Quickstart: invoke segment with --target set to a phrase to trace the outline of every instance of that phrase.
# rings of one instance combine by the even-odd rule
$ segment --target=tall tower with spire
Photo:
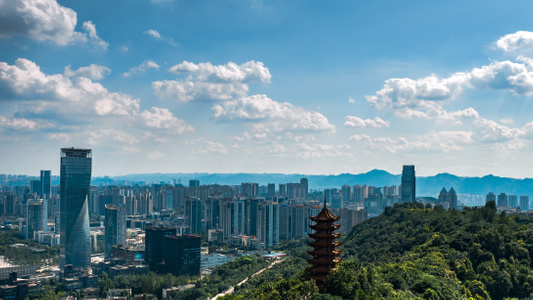
[[[312,266],[309,270],[309,277],[315,280],[320,290],[323,290],[323,283],[330,270],[335,269],[341,258],[337,257],[340,253],[342,251],[335,248],[340,245],[341,241],[334,241],[342,234],[334,232],[341,226],[338,224],[333,224],[341,217],[335,216],[327,209],[326,199],[324,199],[324,206],[318,215],[309,218],[316,223],[309,226],[316,232],[308,235],[315,241],[309,243],[309,245],[315,249],[307,252],[314,257],[307,262]]]

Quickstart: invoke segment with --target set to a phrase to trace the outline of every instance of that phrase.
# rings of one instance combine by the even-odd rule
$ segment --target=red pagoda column
[[[326,200],[324,198],[324,206],[318,215],[309,218],[317,224],[309,226],[316,232],[308,235],[315,241],[309,243],[309,245],[315,249],[307,252],[314,257],[307,262],[312,266],[309,270],[309,277],[315,280],[317,285],[322,292],[323,289],[323,283],[330,270],[335,269],[341,258],[337,257],[341,251],[335,248],[342,243],[339,241],[334,241],[342,234],[334,232],[341,226],[338,224],[333,224],[341,217],[335,216],[327,209]]]

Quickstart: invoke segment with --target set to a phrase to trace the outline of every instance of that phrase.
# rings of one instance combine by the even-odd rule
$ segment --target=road
[[[273,261],[270,265],[258,271],[252,275],[246,278],[234,286],[230,287],[229,289],[224,292],[218,294],[214,297],[209,300],[215,300],[219,297],[221,297],[227,294],[230,294],[234,292],[234,287],[236,286],[240,286],[245,283],[249,279],[260,274],[266,270],[270,269],[271,268],[276,264],[284,261],[286,259],[280,259],[282,260],[277,260]]]

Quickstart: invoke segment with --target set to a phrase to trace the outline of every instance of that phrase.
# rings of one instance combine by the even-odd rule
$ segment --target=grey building
[[[34,233],[38,231],[46,231],[47,220],[46,209],[45,205],[43,200],[28,200],[26,206],[26,235],[25,233],[27,239],[34,239]]]
[[[91,255],[88,204],[88,198],[90,186],[92,162],[92,153],[91,149],[61,148],[60,175],[60,266],[62,270],[67,265],[71,265],[75,268],[85,268],[90,267],[90,261]]]
[[[119,206],[112,204],[106,204],[105,207],[105,219],[104,223],[105,229],[105,257],[107,258],[111,257],[111,252],[113,245],[122,245],[126,244],[126,206]]]

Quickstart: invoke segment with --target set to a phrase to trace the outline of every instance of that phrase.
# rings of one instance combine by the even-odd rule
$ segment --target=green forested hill
[[[533,217],[522,215],[509,216],[504,213],[497,213],[494,202],[489,202],[484,208],[468,208],[462,211],[446,211],[440,207],[434,209],[426,208],[420,204],[405,204],[387,208],[384,214],[357,225],[343,240],[343,262],[337,270],[330,273],[326,282],[326,293],[318,294],[315,287],[305,282],[305,272],[302,268],[296,275],[268,275],[271,279],[237,292],[237,296],[230,296],[226,298],[285,299],[380,299],[384,298],[395,299],[483,299],[528,298],[533,292],[532,252],[533,248]],[[304,256],[303,251],[295,251],[292,244],[293,252]],[[305,243],[300,243],[301,250],[306,249]]]

